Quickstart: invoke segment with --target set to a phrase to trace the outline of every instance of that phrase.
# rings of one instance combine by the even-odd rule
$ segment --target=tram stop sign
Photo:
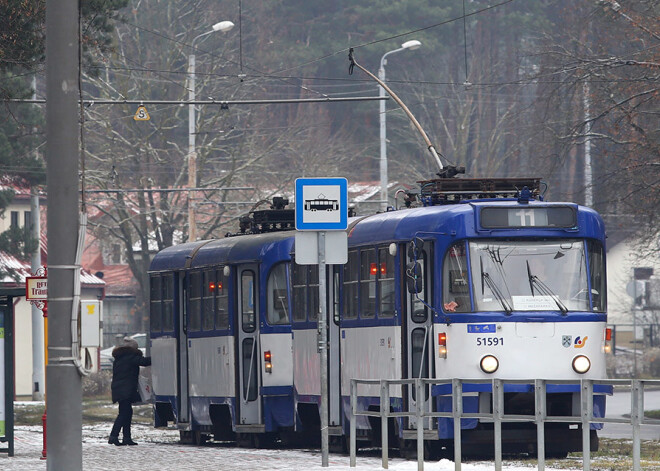
[[[296,264],[319,264],[319,240],[324,241],[323,251],[326,264],[343,264],[347,262],[347,237],[346,230],[348,226],[348,206],[347,183],[346,178],[298,178],[296,182],[295,198],[296,246]],[[319,233],[324,233],[321,239]]]
[[[296,180],[295,199],[296,229],[302,231],[309,230],[316,231],[347,230],[348,209],[347,204],[347,180],[343,178],[300,178]]]

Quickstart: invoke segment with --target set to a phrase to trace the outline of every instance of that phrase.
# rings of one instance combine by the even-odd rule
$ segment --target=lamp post
[[[196,36],[191,43],[191,51],[188,62],[188,66],[189,112],[189,133],[188,172],[188,186],[190,190],[188,193],[188,215],[189,231],[188,240],[193,242],[196,238],[196,226],[194,212],[194,208],[192,202],[192,188],[196,188],[196,157],[195,140],[196,136],[195,123],[195,107],[194,103],[195,97],[195,42],[199,39],[217,31],[228,32],[234,27],[234,23],[230,21],[222,21],[213,25],[211,30]]]
[[[385,100],[380,100],[380,121],[380,190],[381,210],[386,211],[388,206],[387,189],[388,184],[387,165],[387,157],[386,122],[386,105]],[[421,46],[421,42],[417,40],[411,40],[402,44],[400,48],[386,52],[381,59],[378,73],[378,77],[381,81],[385,82],[385,71],[384,67],[387,63],[386,57],[394,53],[406,50],[415,50]],[[383,87],[379,85],[379,97],[385,97],[385,91]]]

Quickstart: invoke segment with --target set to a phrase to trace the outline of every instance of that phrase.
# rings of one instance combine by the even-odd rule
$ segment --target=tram
[[[605,227],[596,211],[578,204],[543,201],[540,178],[472,179],[443,177],[421,182],[419,190],[406,195],[407,206],[368,216],[348,218],[348,264],[327,267],[329,433],[333,446],[345,444],[349,428],[350,379],[463,378],[464,412],[489,412],[492,402],[491,386],[468,380],[546,378],[548,416],[579,416],[580,378],[605,379],[605,356],[610,342],[606,324]],[[168,248],[155,255],[150,268],[151,344],[155,427],[172,424],[180,429],[182,439],[200,443],[208,439],[235,441],[248,447],[287,444],[319,436],[321,394],[318,343],[319,282],[317,266],[296,264],[293,211],[276,204],[272,210],[256,211],[243,221],[241,233],[220,239],[192,242]],[[392,388],[389,407],[395,411],[414,410],[419,400],[429,411],[451,411],[452,395],[446,384],[427,388],[422,398],[406,385]],[[561,457],[582,447],[581,423],[546,424],[546,454]],[[493,423],[477,418],[461,420],[463,451],[468,454],[482,452],[493,439]],[[536,425],[503,424],[503,451],[515,453],[533,451],[536,441]],[[453,420],[441,418],[424,423],[426,449],[435,454],[452,449]],[[534,414],[533,385],[511,385],[504,386],[504,414]],[[392,423],[390,443],[405,451],[415,447],[408,440],[416,426],[415,420],[398,418]],[[357,421],[358,440],[379,444],[378,420]],[[360,410],[380,410],[379,386],[365,387],[359,398]],[[594,417],[604,417],[606,389],[593,388]],[[591,424],[591,449],[597,449],[597,424]]]

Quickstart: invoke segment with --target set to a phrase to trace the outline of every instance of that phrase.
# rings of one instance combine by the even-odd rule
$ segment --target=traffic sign
[[[348,206],[347,183],[346,178],[300,178],[296,180],[295,200],[296,230],[328,231],[333,230],[346,230],[348,225]]]
[[[134,116],[134,120],[139,121],[146,121],[150,120],[150,117],[145,106],[142,105],[138,107]]]

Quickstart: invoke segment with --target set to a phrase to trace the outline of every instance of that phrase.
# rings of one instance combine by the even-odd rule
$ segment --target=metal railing
[[[495,379],[489,380],[459,379],[436,380],[432,379],[373,380],[350,379],[350,467],[356,467],[357,416],[381,417],[382,468],[388,469],[388,418],[416,418],[416,433],[418,470],[424,470],[424,418],[454,418],[454,462],[456,471],[461,471],[461,419],[476,418],[492,421],[494,425],[494,462],[496,471],[502,471],[502,422],[534,422],[537,427],[537,444],[538,470],[545,470],[545,423],[582,423],[582,435],[583,471],[591,470],[590,423],[613,423],[628,424],[632,426],[633,451],[633,471],[641,471],[641,425],[660,425],[660,420],[644,417],[644,389],[649,386],[660,387],[660,380],[592,380],[584,379],[578,382],[573,380],[546,380],[538,379],[516,380]],[[441,412],[424,410],[424,401],[418,401],[414,411],[390,411],[390,387],[394,385],[408,385],[414,387],[418,398],[424,396],[427,387],[444,384],[452,386],[452,411]],[[631,392],[631,417],[593,417],[593,398],[594,385],[629,387]],[[546,408],[547,384],[558,385],[580,385],[580,416],[548,416]],[[520,384],[533,385],[535,408],[535,415],[504,414],[504,384]],[[492,412],[463,413],[463,383],[478,384],[490,384],[492,388]],[[380,386],[380,411],[358,410],[358,389],[359,385]]]

